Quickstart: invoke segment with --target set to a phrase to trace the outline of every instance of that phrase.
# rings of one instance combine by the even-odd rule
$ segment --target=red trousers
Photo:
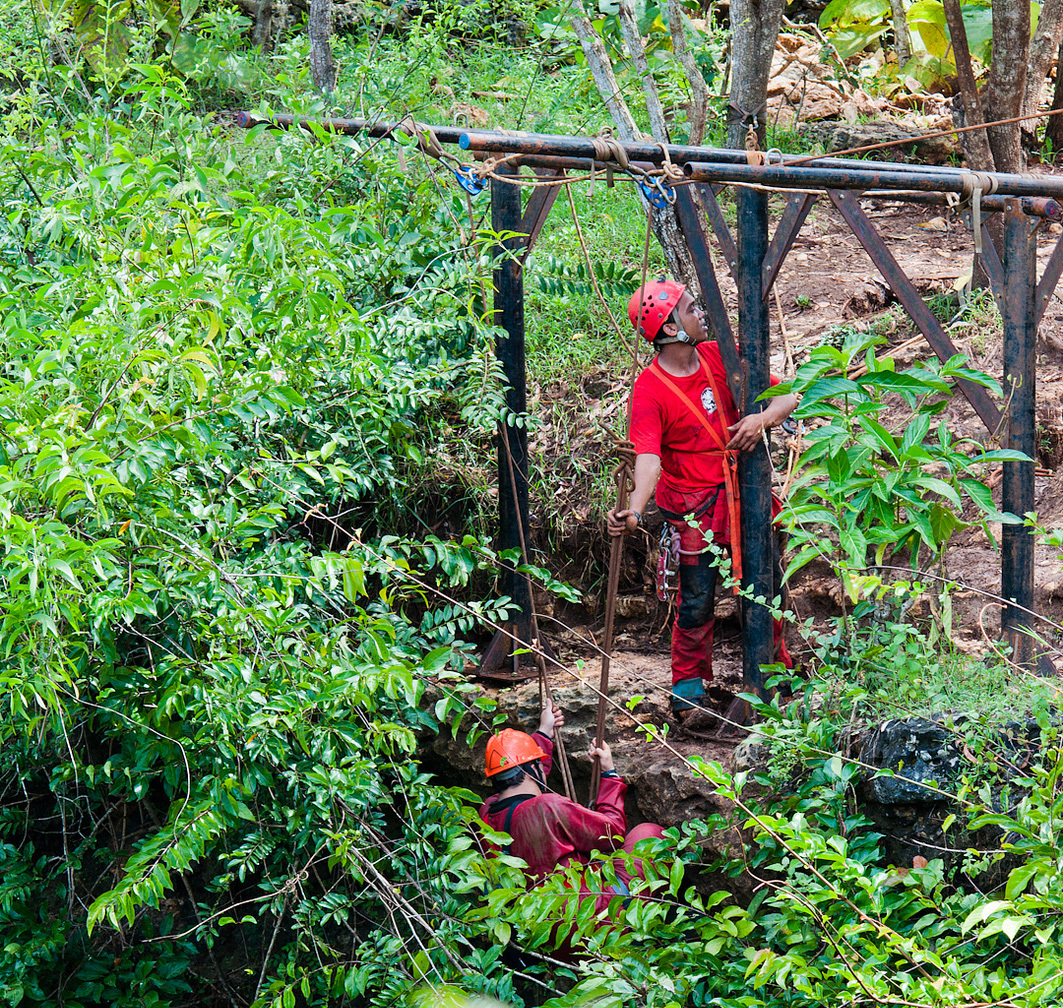
[[[728,547],[732,539],[725,487],[721,485],[706,492],[682,496],[682,513],[660,510],[680,535],[677,612],[672,632],[671,663],[673,685],[680,681],[697,677],[707,680],[712,678],[714,615],[718,560],[706,547],[707,540]],[[782,621],[775,620],[773,636],[775,660],[789,668],[794,666],[782,636]],[[777,517],[782,504],[773,498],[773,517]],[[689,522],[686,515],[694,516]]]

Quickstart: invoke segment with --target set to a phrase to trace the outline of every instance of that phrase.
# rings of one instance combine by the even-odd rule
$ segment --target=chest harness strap
[[[732,565],[735,578],[740,582],[742,575],[741,542],[741,531],[739,517],[739,493],[736,467],[738,450],[728,449],[718,430],[710,423],[703,409],[699,410],[692,400],[672,379],[655,358],[653,365],[659,378],[688,408],[690,412],[705,429],[715,443],[716,449],[723,457],[724,482],[730,527]],[[699,375],[703,370],[707,375],[710,387],[717,405],[718,414],[723,419],[723,398],[712,370],[699,352]]]

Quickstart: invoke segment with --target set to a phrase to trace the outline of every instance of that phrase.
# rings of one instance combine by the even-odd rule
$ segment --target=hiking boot
[[[704,683],[700,677],[681,680],[673,684],[671,698],[671,711],[682,724],[693,713],[697,712],[699,708],[706,708],[708,699]]]

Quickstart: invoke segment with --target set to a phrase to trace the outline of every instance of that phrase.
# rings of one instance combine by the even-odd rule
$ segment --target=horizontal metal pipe
[[[237,117],[237,125],[246,129],[266,122],[271,128],[286,129],[314,122],[330,132],[353,134],[366,132],[375,137],[391,136],[397,124],[358,119],[339,119],[317,120],[280,113],[263,116],[250,112],[240,112]],[[512,136],[511,133],[487,130],[473,131],[460,127],[427,125],[441,143],[461,143],[461,136],[468,136],[471,140],[462,148],[476,150],[491,150],[490,141]],[[680,162],[689,159],[719,161],[725,163],[746,163],[746,155],[744,151],[707,147],[691,147],[676,145],[668,147],[673,161]],[[860,168],[868,164],[865,160],[824,157],[816,160],[818,166],[838,168]],[[919,173],[925,166],[903,162],[873,162],[885,169]],[[655,152],[654,157],[646,160],[658,164],[664,161],[660,146],[643,144],[646,149]],[[565,141],[573,138],[553,135],[519,134],[523,136],[536,136],[549,141]],[[805,159],[809,155],[799,154],[783,154],[783,161]],[[964,169],[943,166],[936,170],[962,174]]]
[[[665,160],[665,148],[674,163],[684,165],[690,177],[698,180],[754,182],[784,188],[874,189],[963,192],[965,170],[949,167],[928,168],[918,165],[825,158],[799,166],[777,165],[750,166],[744,151],[726,149],[615,141],[631,160],[659,164]],[[602,141],[587,137],[471,131],[461,127],[426,126],[440,143],[456,143],[464,149],[497,153],[569,157],[588,161],[602,156]],[[1014,174],[989,173],[1000,195],[1063,198],[1063,178],[1030,178]],[[374,137],[391,137],[399,124],[374,122],[362,119],[331,119],[317,122],[325,130],[347,134],[365,133]],[[237,125],[246,128],[265,122],[270,128],[306,127],[315,120],[280,113],[266,117],[243,111],[237,115]]]
[[[933,205],[947,205],[947,200],[944,194],[935,192],[870,190],[862,193],[862,198]],[[1053,221],[1063,220],[1063,207],[1057,200],[1046,197],[1021,197],[1019,201],[1023,211],[1027,216],[1040,217]],[[982,211],[997,212],[1003,211],[1006,197],[996,195],[982,196]]]
[[[834,170],[815,167],[761,166],[691,162],[684,166],[688,177],[700,181],[759,184],[774,188],[810,188],[867,190],[880,189],[905,191],[912,190],[962,193],[965,187],[963,178],[959,175],[927,170],[921,174],[884,171],[868,167],[862,170]],[[1029,178],[1013,174],[996,173],[988,176],[995,184],[997,193],[1015,196],[1040,196],[1063,197],[1063,178]]]
[[[596,153],[593,138],[558,135],[467,130],[458,141],[463,149],[507,153],[519,151],[523,153],[593,157]],[[694,161],[720,163],[748,164],[747,151],[723,148],[667,145],[668,155],[674,163],[682,164]],[[816,166],[844,169],[861,169],[871,165],[888,170],[918,174],[925,171],[927,166],[900,162],[886,162],[824,157],[816,159]],[[664,153],[660,144],[647,142],[618,142],[631,159],[663,163]],[[940,166],[933,170],[947,174],[964,175],[966,170],[949,166]],[[799,154],[783,154],[781,160],[805,160],[809,155]]]
[[[308,130],[311,123],[329,132],[349,135],[366,134],[375,138],[391,138],[400,124],[360,119],[335,119],[319,120],[279,113],[262,116],[252,112],[238,112],[236,123],[238,127],[247,128],[264,124],[273,129],[289,129],[297,126]],[[454,126],[450,127],[422,124],[430,131],[440,143],[457,144],[466,128]]]
[[[520,155],[507,163],[515,165],[588,172],[591,170],[592,160],[585,158],[545,155]],[[616,170],[616,165],[598,161],[593,161],[595,171],[604,173],[608,167]],[[492,155],[488,152],[474,152],[474,160],[483,161]],[[652,163],[644,162],[639,165],[647,170],[656,167]]]

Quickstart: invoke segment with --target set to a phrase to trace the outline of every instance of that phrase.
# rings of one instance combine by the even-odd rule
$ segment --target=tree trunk
[[[755,123],[760,147],[764,146],[766,135],[765,108],[768,79],[786,0],[732,0],[730,7],[732,82],[730,94],[730,111],[728,129],[728,146],[737,149],[744,147],[746,133],[749,126]]]
[[[992,121],[1021,116],[1026,80],[1026,73],[1030,44],[1030,0],[995,0],[992,9],[993,33],[993,52],[988,81],[983,97],[983,106]],[[997,172],[1022,172],[1024,165],[1020,124],[988,127],[990,147]]]
[[[573,0],[574,14],[571,23],[578,37],[592,76],[603,102],[613,121],[619,139],[629,141],[637,138],[639,134],[633,117],[624,99],[602,40],[586,15],[582,0]],[[650,218],[651,225],[664,253],[669,270],[675,278],[691,287],[692,291],[699,291],[688,249],[680,231],[674,210],[670,207],[664,210],[655,210],[644,200],[644,207]],[[641,40],[637,40],[636,47],[641,52]]]
[[[311,45],[309,59],[313,83],[321,93],[330,94],[334,91],[336,82],[336,69],[331,50],[332,20],[332,0],[309,0],[308,33]]]
[[[973,71],[967,38],[962,16],[960,0],[942,0],[957,69],[958,88],[962,106],[962,120],[958,125],[969,126],[986,121]],[[975,130],[959,134],[968,168],[974,171],[992,171],[995,166],[986,131]]]
[[[1050,117],[1046,129],[1045,138],[1050,143],[1054,163],[1057,158],[1057,153],[1063,146],[1063,113]],[[1057,64],[1055,82],[1051,108],[1054,110],[1063,109],[1063,41],[1057,57]]]
[[[633,117],[624,100],[603,42],[584,11],[582,0],[575,0],[576,13],[571,22],[578,38],[592,76],[606,109],[614,123],[620,140],[630,141],[635,138],[637,131]]]
[[[682,66],[690,84],[692,97],[688,116],[689,128],[688,144],[693,145],[700,145],[703,139],[707,116],[709,92],[708,87],[686,40],[683,9],[680,0],[668,0],[668,22],[673,45],[673,53]]]
[[[620,0],[618,7],[618,15],[625,44],[631,56],[633,64],[641,80],[646,102],[651,132],[655,139],[662,142],[668,142],[668,137],[663,110],[656,84],[649,66],[636,22],[634,6],[631,0]]]
[[[1036,30],[1031,41],[1027,69],[1026,91],[1022,107],[1022,114],[1034,114],[1039,110],[1043,97],[1049,69],[1058,52],[1063,36],[1063,0],[1043,0]],[[1038,124],[1031,119],[1024,126],[1026,131],[1033,132]]]
[[[271,46],[273,5],[272,0],[256,0],[253,5],[252,44],[263,52],[268,52]]]
[[[911,60],[911,43],[907,25],[905,8],[902,0],[890,0],[895,49],[899,71]]]

